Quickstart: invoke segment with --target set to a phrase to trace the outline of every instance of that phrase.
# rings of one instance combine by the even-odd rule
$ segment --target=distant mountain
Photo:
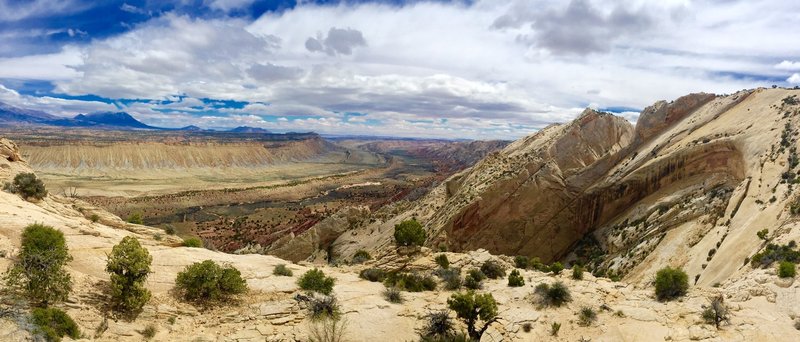
[[[177,129],[180,131],[204,131],[204,129],[194,125],[189,125],[191,126],[187,126]]]
[[[80,114],[71,119],[63,120],[59,120],[64,123],[63,126],[78,127],[93,127],[97,126],[113,128],[146,129],[161,129],[159,128],[147,125],[137,120],[127,113],[123,112],[97,112],[99,113],[84,114]]]
[[[127,113],[123,112],[101,112],[86,114],[80,114],[72,118],[65,118],[52,115],[44,112],[19,108],[0,102],[0,126],[33,125],[42,125],[64,127],[91,127],[107,129],[150,129],[157,130],[162,128],[150,126],[143,123],[137,120]]]
[[[43,123],[45,122],[59,119],[58,117],[39,111],[23,109],[0,102],[0,125],[9,125],[32,124]]]
[[[236,128],[229,130],[229,132],[240,133],[271,133],[271,132],[267,130],[262,128],[245,126],[241,126]]]

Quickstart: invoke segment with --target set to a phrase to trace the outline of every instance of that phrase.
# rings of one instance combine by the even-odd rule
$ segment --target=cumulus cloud
[[[776,69],[793,71],[800,70],[800,62],[784,60],[780,63],[776,64],[775,67]]]
[[[745,1],[708,2],[623,0],[612,2],[585,0],[558,2],[542,0],[495,1],[481,0],[466,3],[414,2],[401,6],[354,2],[332,5],[305,3],[282,11],[268,12],[256,19],[228,17],[223,13],[197,19],[169,13],[140,24],[122,34],[69,47],[58,53],[0,59],[0,78],[51,80],[57,91],[72,95],[93,94],[106,97],[145,100],[122,106],[149,124],[176,127],[194,123],[202,127],[234,127],[244,122],[269,129],[338,133],[485,138],[517,138],[551,123],[571,120],[586,106],[642,108],[660,99],[670,100],[693,91],[729,93],[739,89],[772,84],[774,79],[792,81],[797,61],[775,62],[800,54],[794,40],[798,27],[793,14],[800,12],[799,2]],[[247,104],[228,108],[198,99],[237,100]],[[630,112],[623,115],[633,122],[637,114]],[[355,118],[344,113],[364,114]]]
[[[534,6],[525,6],[521,11],[519,5],[515,5],[509,12],[497,18],[491,26],[500,29],[529,24],[533,32],[518,36],[518,41],[543,48],[557,54],[573,54],[584,55],[589,53],[609,51],[616,40],[627,35],[636,35],[645,33],[655,24],[648,14],[643,11],[631,11],[624,5],[619,5],[613,8],[607,13],[587,0],[571,0],[564,9],[534,10]]]
[[[794,84],[800,84],[800,73],[795,73],[789,77],[786,81],[789,83]]]
[[[315,52],[323,52],[331,56],[338,55],[351,55],[356,47],[366,46],[366,42],[361,31],[349,28],[343,29],[332,27],[328,32],[327,36],[323,38],[322,34],[318,34],[316,38],[310,37],[305,41],[305,46],[308,51]]]

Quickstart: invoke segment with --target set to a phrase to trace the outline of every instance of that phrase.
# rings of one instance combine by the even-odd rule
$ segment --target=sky
[[[800,84],[800,0],[755,0],[630,0],[608,1],[581,0],[365,1],[145,0],[110,1],[66,0],[0,0],[0,102],[62,116],[102,111],[125,111],[149,125],[168,127],[196,126],[221,129],[247,125],[277,131],[311,131],[326,134],[485,139],[514,139],[534,133],[549,124],[568,122],[587,107],[614,112],[635,122],[640,110],[659,100],[668,101],[692,92],[731,93],[742,89],[775,85],[791,88]]]

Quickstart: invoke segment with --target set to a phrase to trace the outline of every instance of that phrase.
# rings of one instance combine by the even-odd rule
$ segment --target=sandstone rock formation
[[[340,254],[346,255],[360,248],[392,248],[391,227],[401,220],[415,217],[425,225],[431,236],[426,243],[432,247],[460,251],[484,248],[495,254],[536,256],[547,262],[563,259],[596,265],[595,273],[627,276],[636,283],[646,282],[655,269],[666,264],[687,267],[699,283],[708,285],[728,279],[742,263],[729,260],[741,260],[757,251],[758,243],[753,237],[756,231],[768,227],[778,228],[791,219],[784,208],[794,198],[792,182],[797,173],[795,134],[800,107],[782,100],[799,92],[791,89],[756,89],[721,97],[702,93],[688,95],[671,102],[661,101],[643,110],[635,128],[620,117],[588,110],[571,123],[550,126],[533,135],[520,140],[449,179],[422,199],[392,218],[380,221],[362,229],[357,241],[345,235],[335,245],[341,246]]]

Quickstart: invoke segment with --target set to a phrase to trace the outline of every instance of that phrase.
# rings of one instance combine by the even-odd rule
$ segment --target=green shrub
[[[92,214],[90,217],[90,221],[94,223],[98,222],[100,218],[99,215],[95,214]]]
[[[444,269],[448,269],[450,264],[449,260],[445,254],[440,254],[435,257],[435,261],[437,265]]]
[[[423,245],[426,239],[426,233],[423,227],[416,220],[412,219],[413,220],[407,220],[400,223],[395,226],[394,238],[398,246],[419,246]]]
[[[550,306],[559,307],[572,300],[570,292],[568,288],[560,281],[553,284],[552,286],[545,283],[540,284],[535,287],[534,294],[536,298],[536,304],[543,306]]]
[[[359,264],[367,261],[372,259],[371,255],[366,251],[364,250],[358,250],[354,255],[352,261],[353,264]]]
[[[483,274],[487,277],[491,279],[497,279],[505,276],[505,268],[499,263],[493,260],[488,260],[482,264],[480,269]]]
[[[36,332],[42,334],[47,341],[60,341],[64,335],[76,340],[80,338],[80,330],[77,324],[62,310],[55,308],[34,308],[32,311],[32,321],[36,328]]]
[[[284,264],[277,264],[273,270],[273,275],[281,276],[285,276],[289,277],[293,276],[293,272]]]
[[[667,267],[658,271],[656,275],[655,286],[655,291],[657,299],[661,301],[667,301],[685,295],[688,289],[688,277],[684,270]]]
[[[579,326],[589,326],[596,321],[597,315],[595,311],[591,307],[585,306],[581,308],[578,315],[579,317]]]
[[[448,312],[443,310],[443,311],[430,312],[427,316],[427,322],[422,331],[421,336],[424,340],[426,338],[429,340],[438,339],[435,341],[441,341],[446,340],[455,334],[455,325]]]
[[[752,267],[768,267],[774,262],[787,261],[795,263],[800,262],[800,253],[796,249],[796,242],[792,241],[785,245],[778,245],[771,243],[767,244],[765,248],[760,252],[755,254],[750,260]]]
[[[468,273],[464,280],[464,286],[470,289],[474,290],[482,288],[482,282],[486,277],[480,270],[476,269],[471,269]]]
[[[389,287],[384,290],[383,295],[386,300],[391,303],[401,303],[405,300],[404,299],[400,290],[394,287]]]
[[[111,253],[108,257],[106,272],[110,273],[112,307],[121,312],[131,314],[139,312],[152,296],[147,288],[145,282],[150,272],[152,258],[149,254],[148,250],[142,247],[137,239],[130,236],[125,236],[120,243],[114,246]]]
[[[582,280],[584,271],[582,267],[578,265],[573,265],[572,270],[572,278],[576,280]]]
[[[199,238],[193,237],[191,237],[184,240],[183,241],[183,246],[188,247],[197,248],[201,248],[203,247],[203,243]]]
[[[460,273],[461,270],[456,268],[451,269],[442,269],[438,270],[436,274],[442,279],[444,283],[445,289],[450,290],[456,290],[460,289],[462,285],[462,281]]]
[[[769,233],[768,229],[763,229],[757,232],[757,237],[762,240],[767,240],[768,233]]]
[[[527,257],[523,256],[517,256],[514,258],[515,266],[516,268],[525,269],[527,269],[530,265],[529,260]]]
[[[532,323],[528,322],[524,322],[522,326],[524,332],[529,333],[532,329]]]
[[[532,257],[529,261],[529,264],[530,268],[537,270],[541,272],[545,272],[545,273],[550,271],[550,269],[548,266],[541,262],[540,258],[536,257]]]
[[[315,268],[316,269],[309,270],[298,279],[298,286],[303,290],[316,292],[327,295],[330,295],[333,290],[335,279],[331,277],[326,277],[323,271]]]
[[[40,224],[32,224],[25,228],[21,237],[21,252],[6,274],[7,285],[13,290],[21,292],[32,302],[37,305],[46,305],[66,300],[72,288],[72,283],[70,275],[63,267],[72,259],[67,248],[63,233],[51,227]]]
[[[141,213],[135,212],[137,213],[131,213],[126,220],[128,223],[141,225],[144,224],[143,218]]]
[[[414,273],[393,273],[388,275],[384,281],[384,285],[388,287],[395,287],[410,292],[434,291],[437,286],[436,280],[431,276],[424,276]]]
[[[18,173],[15,177],[12,183],[7,186],[5,190],[21,195],[25,200],[32,199],[40,200],[47,196],[47,191],[43,182],[32,173]]]
[[[386,272],[381,269],[377,268],[370,268],[362,270],[359,274],[359,277],[366,280],[373,282],[382,282],[386,276]]]
[[[508,286],[513,287],[520,287],[524,285],[524,280],[519,271],[515,269],[509,274],[508,281]]]
[[[549,269],[552,273],[556,275],[560,274],[564,267],[560,262],[554,262],[554,263],[550,265]]]
[[[796,268],[794,263],[786,261],[781,261],[778,267],[778,273],[779,277],[784,278],[794,278],[796,273]]]
[[[211,260],[206,260],[188,266],[176,276],[176,288],[183,296],[187,300],[203,303],[210,301],[216,301],[224,299],[232,295],[244,293],[247,289],[247,285],[239,270],[231,266],[222,267]]]
[[[473,291],[468,291],[464,293],[454,293],[447,301],[448,305],[467,326],[467,330],[470,337],[478,342],[490,324],[496,320],[498,308],[496,302],[491,294],[477,294]],[[476,328],[479,319],[484,325],[480,328]]]
[[[338,319],[340,315],[340,307],[335,296],[330,295],[320,296],[317,295],[312,297],[309,302],[309,310],[311,318],[315,320],[326,318]]]

